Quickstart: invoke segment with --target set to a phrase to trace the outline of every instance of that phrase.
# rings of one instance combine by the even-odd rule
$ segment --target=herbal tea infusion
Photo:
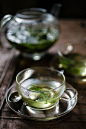
[[[60,63],[64,69],[66,75],[78,77],[82,77],[86,76],[86,56],[84,56],[78,53],[70,53],[67,55],[60,56],[59,54],[59,59]]]
[[[61,84],[59,82],[53,81],[47,81],[43,82],[45,81],[40,81],[36,79],[27,79],[29,80],[25,80],[21,85],[20,91],[19,91],[22,97],[22,98],[26,103],[28,105],[32,107],[39,108],[47,108],[52,106],[56,103],[57,103],[61,96],[65,88],[65,86],[63,87],[59,87]]]

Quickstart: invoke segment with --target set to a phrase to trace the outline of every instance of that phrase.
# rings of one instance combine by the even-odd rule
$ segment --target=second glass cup
[[[80,84],[80,85],[86,83],[86,44],[84,43],[76,43],[78,44],[71,43],[73,44],[69,43],[67,43],[63,45],[65,47],[60,47],[60,48],[57,52],[57,54],[51,61],[50,65],[52,68],[57,69],[64,72],[64,76],[65,75],[67,80],[72,82]]]

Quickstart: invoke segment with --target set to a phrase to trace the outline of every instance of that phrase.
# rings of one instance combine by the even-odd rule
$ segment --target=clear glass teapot
[[[60,26],[56,17],[49,13],[47,13],[46,9],[38,8],[31,8],[27,9],[24,9],[17,12],[14,16],[10,15],[5,15],[1,21],[1,30],[6,24],[5,34],[6,38],[12,46],[19,50],[20,50],[21,54],[23,54],[25,56],[30,57],[34,60],[38,60],[42,58],[41,57],[45,55],[47,50],[58,40],[60,33]]]

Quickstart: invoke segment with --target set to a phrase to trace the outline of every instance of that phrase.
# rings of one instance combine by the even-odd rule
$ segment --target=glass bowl
[[[59,100],[64,92],[66,88],[65,85],[65,78],[63,74],[56,70],[48,68],[42,67],[36,67],[32,68],[28,68],[18,73],[16,77],[16,82],[17,90],[19,94],[22,98],[22,100],[26,103],[24,104],[31,108],[35,110],[47,110],[52,108],[56,105],[59,105]]]
[[[67,43],[69,44],[64,44],[64,47],[60,48],[57,53],[57,56],[53,58],[50,64],[51,66],[52,67],[56,69],[62,70],[63,71],[65,76],[68,78],[72,79],[77,82],[80,81],[84,82],[85,80],[86,82],[86,45],[84,43],[80,44],[80,43],[75,44]]]

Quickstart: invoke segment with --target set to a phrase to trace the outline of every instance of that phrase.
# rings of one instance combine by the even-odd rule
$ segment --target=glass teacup
[[[86,45],[82,43],[83,44],[68,44],[64,45],[64,51],[62,48],[59,52],[58,50],[58,56],[60,64],[59,66],[63,68],[65,73],[65,75],[72,77],[75,77],[81,79],[79,78],[84,78],[82,79],[86,78]]]
[[[57,69],[65,73],[63,74],[65,75],[67,80],[70,81],[74,82],[80,84],[78,83],[82,84],[86,82],[86,44],[84,43],[76,43],[78,44],[71,43],[73,44],[69,43],[67,43],[62,46],[64,47],[59,47],[61,48],[57,51],[57,55],[51,60],[50,66],[55,69]]]
[[[20,96],[21,94],[22,99],[25,103],[25,105],[26,105],[33,109],[38,110],[45,110],[50,109],[57,105],[59,105],[59,100],[64,92],[66,88],[65,83],[65,77],[60,71],[49,68],[43,67],[34,67],[32,68],[28,68],[18,73],[16,77],[16,84],[17,90],[19,94]]]

